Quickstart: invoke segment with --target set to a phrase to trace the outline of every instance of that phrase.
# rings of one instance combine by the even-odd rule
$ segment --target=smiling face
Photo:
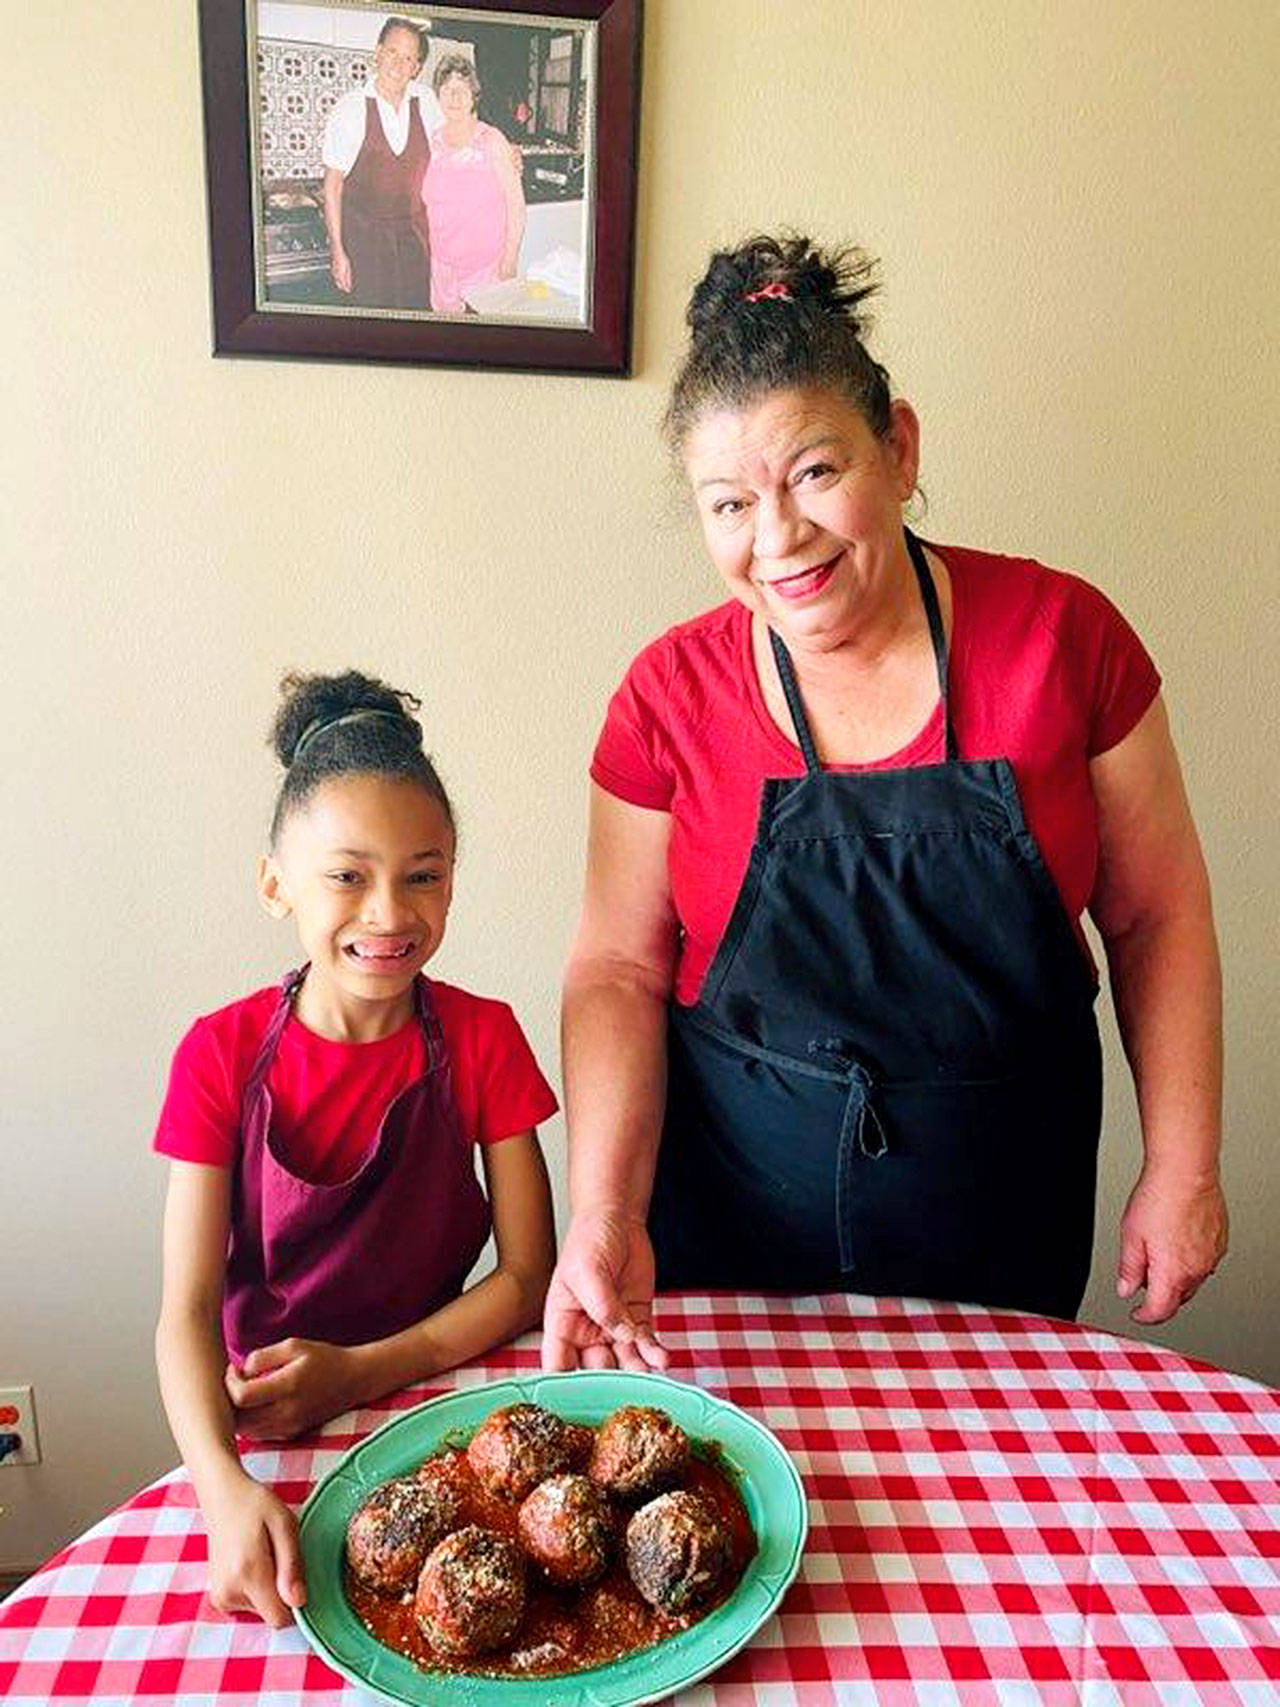
[[[378,1034],[410,1017],[414,978],[441,944],[451,898],[455,837],[446,810],[418,782],[375,774],[355,774],[324,782],[285,820],[273,851],[260,862],[259,891],[264,907],[277,918],[293,915],[310,968],[301,999],[300,1015],[314,1030]]]
[[[442,112],[447,119],[465,118],[473,112],[475,104],[473,92],[469,81],[460,74],[451,74],[444,79],[437,92]]]
[[[777,391],[742,409],[710,412],[695,423],[684,442],[684,458],[711,558],[734,596],[758,613],[790,643],[828,648],[852,637],[883,589],[897,583],[907,563],[901,510],[916,481],[919,435],[915,413],[903,402],[893,404],[888,435],[879,439],[853,404],[832,391]]]
[[[375,81],[378,92],[397,105],[408,85],[418,74],[421,68],[421,43],[416,33],[400,27],[390,29],[376,48],[374,57]]]

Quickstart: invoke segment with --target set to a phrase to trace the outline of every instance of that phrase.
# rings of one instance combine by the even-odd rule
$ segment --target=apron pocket
[[[875,1091],[888,1151],[873,1160],[847,1134],[840,1149],[840,1203],[850,1261],[843,1276],[847,1288],[876,1293],[905,1293],[1074,1318],[1087,1281],[1092,1249],[1097,1148],[1100,1120],[1100,1080],[1097,1072],[1062,1072],[1060,1063],[1051,1070],[971,1083],[886,1085]]]
[[[798,1292],[837,1290],[841,1287],[835,1181],[841,1122],[848,1093],[847,1081],[837,1074],[793,1070],[741,1052],[707,1033],[699,1034],[696,1059],[690,1058],[673,1028],[670,1040],[668,1110],[659,1155],[649,1219],[661,1287],[711,1286]]]

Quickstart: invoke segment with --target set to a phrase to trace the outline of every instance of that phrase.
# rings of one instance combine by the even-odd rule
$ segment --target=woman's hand
[[[620,1367],[639,1372],[667,1367],[668,1355],[652,1334],[654,1259],[646,1229],[641,1222],[605,1211],[584,1211],[574,1216],[545,1301],[542,1367],[555,1370]]]
[[[331,261],[331,271],[337,288],[346,295],[353,290],[353,271],[351,262],[345,249],[337,247],[332,250]]]
[[[251,1352],[239,1370],[229,1363],[224,1378],[237,1430],[259,1439],[286,1439],[301,1434],[358,1403],[363,1396],[359,1390],[357,1361],[354,1349],[296,1337]]]
[[[201,1500],[209,1534],[210,1601],[219,1612],[252,1612],[274,1628],[283,1628],[292,1622],[292,1609],[305,1603],[306,1591],[296,1518],[277,1496],[236,1468]]]
[[[1122,1216],[1117,1292],[1124,1299],[1145,1287],[1146,1299],[1130,1313],[1133,1321],[1150,1324],[1170,1320],[1221,1262],[1228,1245],[1228,1214],[1217,1173],[1200,1177],[1181,1175],[1172,1170],[1147,1167],[1142,1172]]]

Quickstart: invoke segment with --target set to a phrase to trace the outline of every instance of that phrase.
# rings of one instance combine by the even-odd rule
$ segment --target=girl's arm
[[[492,1215],[497,1257],[496,1268],[453,1301],[406,1331],[358,1350],[366,1371],[367,1397],[372,1398],[456,1366],[528,1329],[538,1321],[555,1259],[554,1215],[546,1167],[534,1129],[480,1147]]]
[[[572,1220],[547,1300],[542,1357],[545,1367],[662,1367],[667,1357],[652,1338],[653,1254],[645,1227],[666,1096],[666,1005],[673,985],[678,933],[667,873],[670,814],[625,803],[593,784],[583,910],[565,981],[562,1027]]]
[[[481,1147],[497,1251],[497,1267],[449,1304],[394,1336],[350,1348],[293,1338],[250,1355],[241,1373],[228,1368],[225,1379],[241,1426],[261,1438],[286,1438],[336,1414],[453,1367],[519,1334],[537,1322],[555,1260],[554,1218],[547,1172],[535,1131],[530,1130]]]
[[[523,190],[519,156],[501,133],[497,133],[491,156],[506,200],[505,242],[499,264],[499,277],[506,280],[515,277],[526,223],[526,206]]]
[[[1132,1312],[1134,1320],[1151,1323],[1171,1318],[1219,1263],[1227,1245],[1227,1213],[1219,1176],[1222,1064],[1221,977],[1208,880],[1162,701],[1158,698],[1128,737],[1090,765],[1101,834],[1099,872],[1090,910],[1103,936],[1122,1040],[1134,1075],[1144,1144],[1144,1165],[1122,1219],[1118,1290],[1126,1298],[1145,1286],[1146,1300]]]
[[[275,1495],[252,1480],[242,1469],[234,1441],[232,1414],[223,1382],[225,1356],[220,1323],[229,1225],[230,1170],[177,1160],[171,1162],[163,1234],[163,1298],[156,1336],[157,1365],[162,1394],[173,1435],[191,1477],[210,1536],[210,1593],[213,1604],[223,1611],[252,1610],[278,1628],[291,1622],[291,1609],[306,1599],[294,1516]]]

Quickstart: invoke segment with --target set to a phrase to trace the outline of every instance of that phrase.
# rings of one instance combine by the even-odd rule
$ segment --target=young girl
[[[222,1610],[249,1610],[280,1626],[306,1597],[294,1517],[240,1468],[234,1432],[277,1440],[466,1360],[536,1322],[555,1255],[548,1180],[534,1129],[557,1105],[508,1006],[419,976],[442,942],[452,891],[456,826],[445,790],[421,743],[417,700],[352,671],[339,677],[288,677],[271,739],[286,770],[257,887],[268,914],[294,918],[306,963],[282,982],[197,1021],[178,1047],[154,1146],[172,1159],[164,1226],[164,1287],[156,1351],[164,1403],[209,1530],[211,1599]],[[494,1272],[462,1291],[492,1226],[498,1254]],[[476,1181],[471,1146],[479,1143],[489,1200]]]

